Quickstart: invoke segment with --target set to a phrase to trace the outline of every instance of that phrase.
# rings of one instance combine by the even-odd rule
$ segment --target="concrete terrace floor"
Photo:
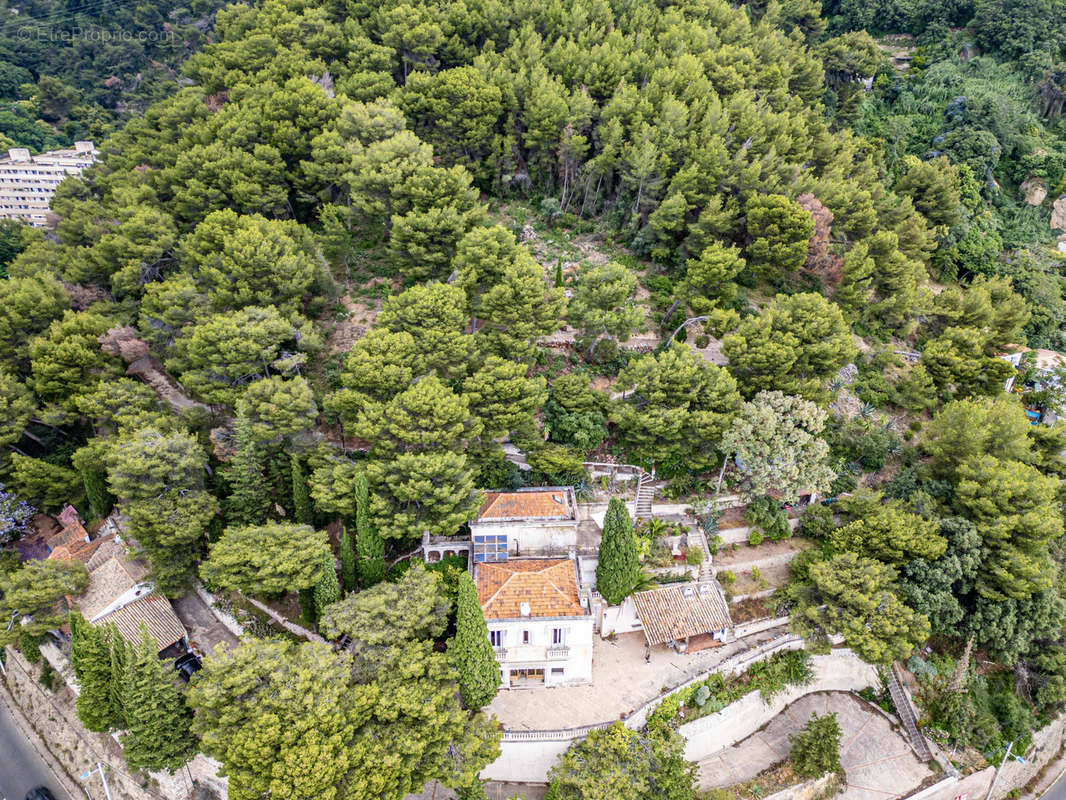
[[[661,646],[652,648],[650,664],[645,662],[645,640],[642,632],[618,635],[613,642],[594,636],[592,684],[582,686],[501,690],[485,711],[495,714],[504,728],[514,730],[554,730],[616,720],[672,688],[703,672],[711,671],[726,658],[746,650],[777,635],[781,630],[772,630],[722,647],[685,655]]]
[[[835,711],[841,730],[841,763],[846,773],[847,789],[841,796],[847,800],[888,800],[906,795],[933,772],[919,760],[903,736],[894,729],[888,718],[877,709],[846,692],[809,694],[795,702],[767,724],[765,728],[733,746],[722,750],[698,762],[700,789],[723,787],[746,781],[787,758],[790,748],[788,737],[798,731],[815,712],[821,715]]]

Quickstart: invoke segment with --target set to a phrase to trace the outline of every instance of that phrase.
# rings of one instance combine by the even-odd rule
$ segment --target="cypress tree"
[[[101,469],[82,469],[81,474],[86,496],[92,511],[92,515],[96,518],[102,518],[106,516],[113,506],[114,498],[108,490],[106,480],[106,472]]]
[[[142,623],[141,630],[141,641],[132,655],[126,674],[126,713],[127,731],[121,739],[125,761],[134,769],[155,770],[165,769],[172,773],[191,759],[197,751],[197,741],[191,731],[192,713],[182,693],[175,684],[175,677],[167,663],[158,658],[158,645]]]
[[[225,505],[227,520],[230,525],[257,525],[265,522],[269,506],[264,477],[264,464],[262,454],[252,435],[251,427],[243,413],[239,413],[236,424],[236,451],[225,473],[230,492]]]
[[[563,282],[562,269],[561,258],[557,258],[554,277],[554,287],[558,287],[562,286]]]
[[[448,652],[458,672],[460,692],[467,707],[477,710],[492,700],[501,683],[500,668],[490,642],[487,627],[477,595],[476,587],[470,573],[463,571],[458,578],[456,608],[456,633]]]
[[[341,583],[345,592],[353,591],[357,588],[358,582],[356,564],[356,556],[353,548],[350,531],[344,526],[341,538],[339,553],[341,565]]]
[[[323,560],[321,577],[314,587],[314,604],[316,617],[320,619],[325,608],[341,599],[341,592],[338,580],[335,561],[331,551]]]
[[[114,704],[112,694],[112,668],[110,644],[107,632],[90,624],[76,611],[72,611],[70,616],[71,638],[71,662],[80,686],[80,692],[76,702],[76,710],[79,718],[89,731],[104,732],[120,725],[122,721],[120,714]]]
[[[611,498],[606,514],[596,573],[598,591],[610,605],[618,605],[630,594],[640,576],[640,566],[633,523],[623,501],[619,498]]]
[[[110,651],[110,672],[109,693],[111,707],[115,714],[116,723],[114,727],[122,729],[126,727],[127,720],[126,711],[126,698],[127,672],[129,664],[132,659],[132,649],[112,623],[104,631],[106,641]]]
[[[295,520],[299,523],[313,526],[313,512],[305,472],[299,458],[294,454],[290,456],[291,464],[292,495]]]
[[[356,500],[356,537],[357,569],[362,588],[369,588],[384,579],[386,572],[384,544],[375,527],[369,521],[369,490],[366,475],[361,473],[356,480],[355,492]]]
[[[315,586],[308,589],[302,589],[298,591],[298,598],[301,611],[301,615],[305,623],[314,627],[317,623],[315,600]]]

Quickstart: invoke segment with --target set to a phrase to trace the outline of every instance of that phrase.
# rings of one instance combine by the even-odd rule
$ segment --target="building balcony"
[[[493,650],[497,660],[501,661],[506,659],[507,655],[507,649],[503,647],[495,647],[494,645]]]
[[[564,646],[556,646],[552,647],[546,648],[545,653],[547,659],[554,660],[565,659],[569,658],[570,652],[568,647]]]

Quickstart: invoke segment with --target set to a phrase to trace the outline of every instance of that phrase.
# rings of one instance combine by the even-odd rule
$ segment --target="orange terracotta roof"
[[[75,522],[63,528],[59,532],[45,535],[46,541],[50,548],[54,550],[63,547],[68,547],[80,541],[83,542],[88,541],[88,534],[80,522]]]
[[[565,487],[555,487],[541,490],[510,492],[487,492],[478,516],[478,521],[489,521],[543,519],[572,519],[575,514],[569,499],[569,489]]]
[[[517,559],[504,562],[477,563],[475,576],[480,603],[486,619],[508,619],[524,617],[543,618],[584,616],[588,613],[582,606],[578,595],[575,563],[569,559]],[[529,606],[529,615],[522,615],[522,606],[526,602]]]

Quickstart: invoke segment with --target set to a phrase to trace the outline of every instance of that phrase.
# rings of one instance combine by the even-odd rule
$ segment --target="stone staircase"
[[[700,567],[699,578],[700,582],[711,581],[715,579],[715,571],[712,564],[712,555],[708,545],[706,535],[698,521],[696,519],[690,529],[690,539],[693,535],[698,539],[698,543],[704,554],[704,559]]]
[[[649,519],[652,515],[652,505],[654,497],[663,482],[657,481],[649,474],[642,471],[638,477],[635,502],[635,519]]]
[[[925,762],[931,761],[933,757],[925,738],[919,729],[917,723],[916,711],[897,674],[897,668],[894,663],[889,671],[887,681],[890,695],[899,717],[907,733],[909,739],[919,759]]]

